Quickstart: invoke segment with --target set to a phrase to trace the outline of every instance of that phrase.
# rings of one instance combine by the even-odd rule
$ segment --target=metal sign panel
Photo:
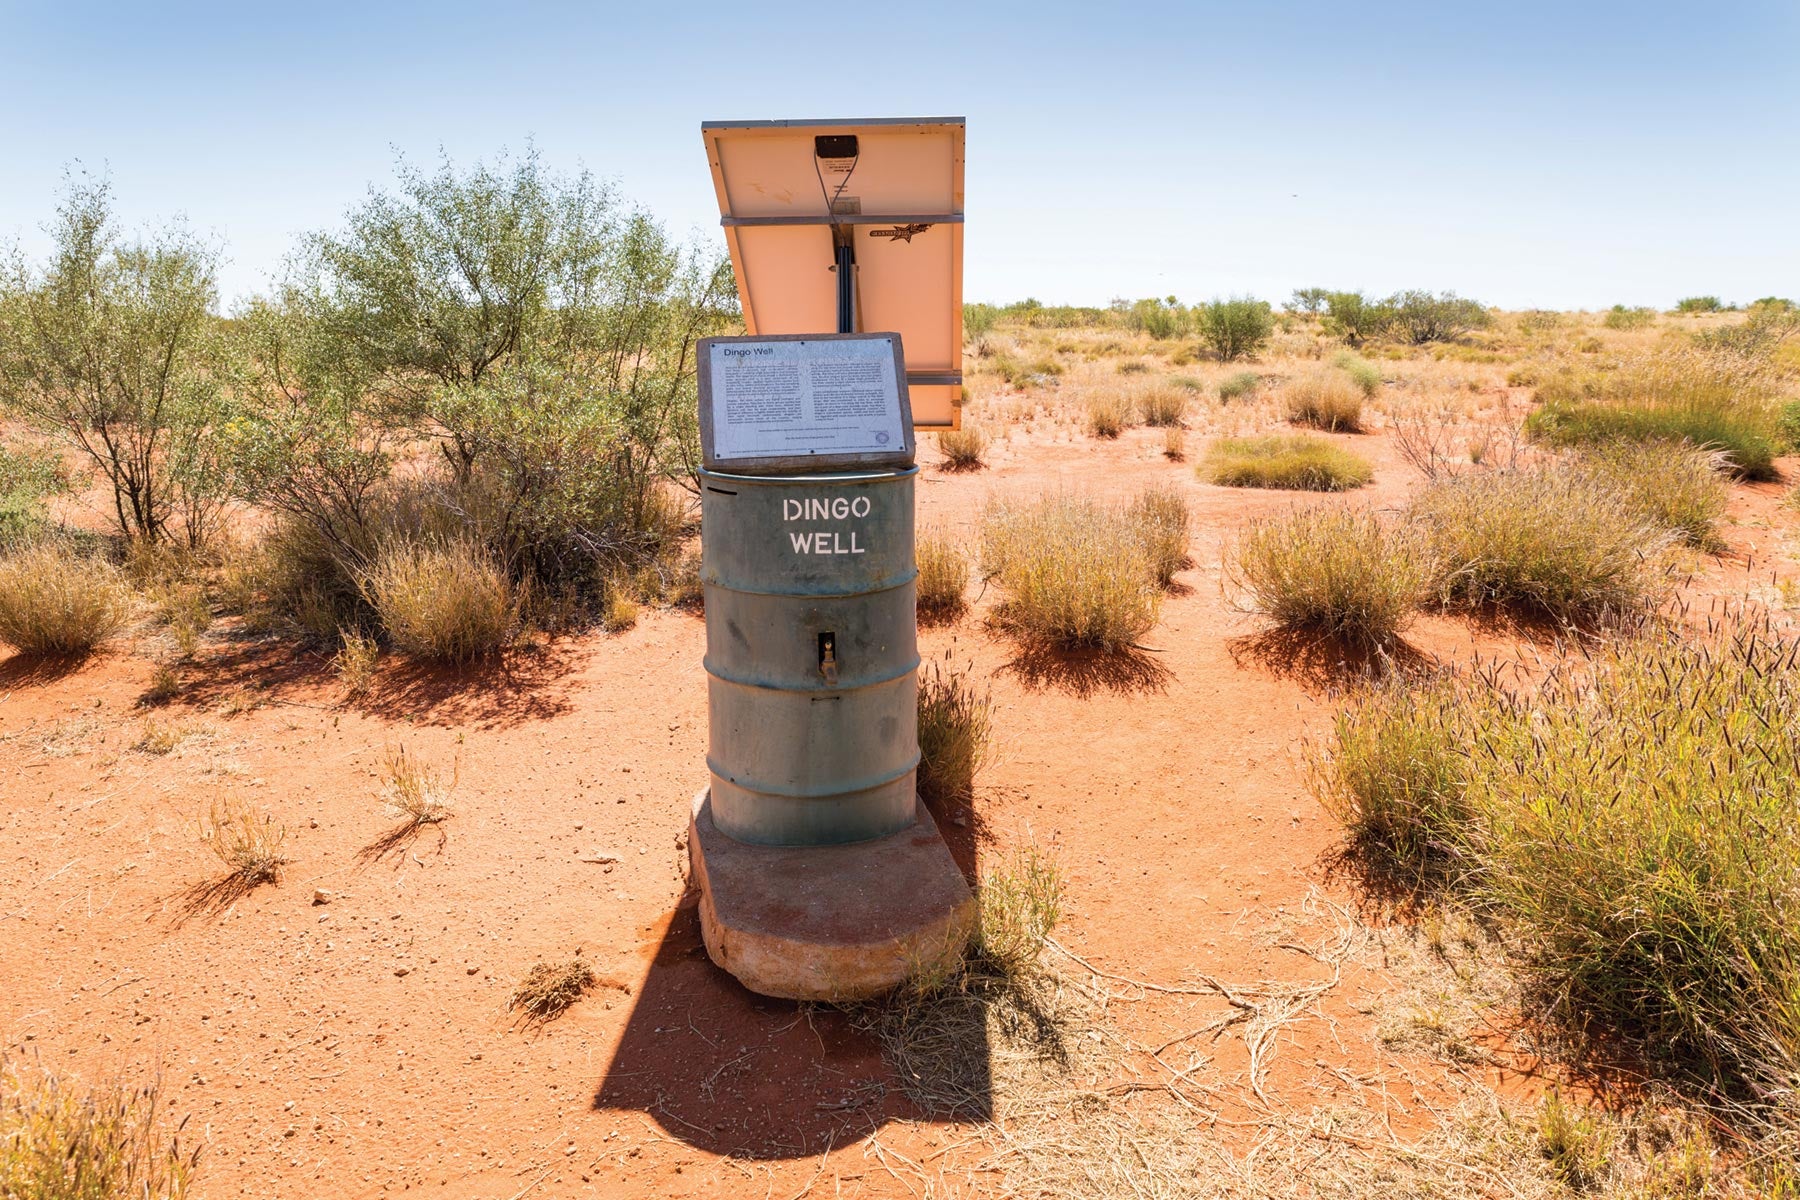
[[[957,428],[962,406],[962,270],[964,122],[962,118],[898,118],[857,120],[706,122],[702,129],[747,329],[753,334],[817,334],[838,329],[836,249],[847,242],[853,255],[854,330],[898,332],[905,340],[914,424],[920,428]]]
[[[898,334],[835,334],[704,338],[700,341],[698,371],[702,459],[706,469],[739,472],[813,472],[910,465],[915,455],[911,411],[901,340]]]

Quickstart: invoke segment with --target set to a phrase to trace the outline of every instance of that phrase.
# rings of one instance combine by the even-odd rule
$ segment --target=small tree
[[[1127,312],[1127,322],[1130,328],[1147,333],[1154,339],[1165,340],[1180,337],[1188,326],[1189,314],[1173,296],[1165,299],[1152,298],[1136,301]]]
[[[1235,297],[1227,299],[1216,299],[1197,308],[1200,337],[1218,355],[1221,361],[1230,362],[1254,354],[1263,347],[1273,333],[1274,321],[1271,306],[1266,302],[1247,297]]]
[[[1450,290],[1436,295],[1422,290],[1407,290],[1395,294],[1384,302],[1396,330],[1414,345],[1453,340],[1474,329],[1484,328],[1492,322],[1491,314],[1476,301],[1458,296]]]
[[[1712,295],[1685,297],[1677,301],[1675,311],[1682,314],[1711,313],[1723,311],[1725,306],[1718,296]]]
[[[54,244],[48,263],[36,268],[15,250],[5,270],[0,302],[0,401],[30,424],[72,447],[97,467],[112,489],[114,516],[122,535],[153,542],[177,532],[192,546],[201,543],[218,515],[230,473],[212,435],[225,421],[219,331],[213,314],[217,252],[173,224],[144,241],[124,242],[113,225],[108,184],[71,181],[50,232]]]
[[[1368,339],[1377,336],[1387,328],[1392,319],[1392,312],[1383,304],[1365,297],[1361,291],[1339,291],[1328,293],[1325,300],[1327,314],[1324,323],[1327,330],[1353,346],[1359,346]]]
[[[1295,289],[1286,306],[1290,312],[1303,313],[1309,316],[1317,315],[1323,310],[1331,293],[1327,289],[1316,287]]]

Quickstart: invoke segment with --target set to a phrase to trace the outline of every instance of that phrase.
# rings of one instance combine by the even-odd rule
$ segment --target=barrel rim
[[[700,476],[743,485],[777,486],[830,484],[847,485],[895,480],[917,476],[920,470],[918,464],[901,468],[891,468],[857,472],[842,472],[822,474],[788,475],[743,475],[703,468],[697,468]]]

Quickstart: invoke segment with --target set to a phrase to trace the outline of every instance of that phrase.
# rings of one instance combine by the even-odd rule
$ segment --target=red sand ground
[[[138,707],[153,668],[148,645],[124,646],[61,675],[0,659],[0,1037],[60,1072],[140,1074],[161,1065],[171,1104],[206,1147],[199,1196],[360,1197],[424,1188],[443,1197],[908,1195],[868,1148],[868,1137],[955,1181],[981,1158],[981,1127],[918,1120],[871,1043],[835,1014],[752,997],[707,963],[682,878],[687,801],[704,781],[703,626],[696,614],[656,611],[627,633],[566,640],[487,669],[449,675],[389,659],[368,702],[346,706],[320,657],[215,628],[176,701],[156,711]],[[924,654],[968,663],[994,687],[1002,761],[982,779],[974,814],[945,823],[969,867],[1026,835],[1054,845],[1068,875],[1068,909],[1058,940],[1102,971],[1170,983],[1203,972],[1226,981],[1317,978],[1320,968],[1271,937],[1316,888],[1344,903],[1352,889],[1326,869],[1338,829],[1306,791],[1299,749],[1328,726],[1330,695],[1302,664],[1255,652],[1256,620],[1233,611],[1218,585],[1222,541],[1246,519],[1303,502],[1396,504],[1415,481],[1379,436],[1352,439],[1379,462],[1378,485],[1346,501],[1212,488],[1163,458],[1153,430],[1110,441],[1005,442],[986,472],[950,476],[929,464],[919,487],[921,524],[971,531],[982,499],[1066,487],[1124,496],[1152,479],[1179,484],[1197,513],[1193,555],[1138,672],[1121,679],[1023,661],[975,617],[924,633]],[[1296,1024],[1283,1040],[1272,1086],[1299,1089],[1297,1103],[1370,1102],[1354,1081],[1388,1061],[1362,1008],[1383,981],[1366,973],[1326,1002],[1334,1021]],[[184,893],[218,873],[195,831],[210,802],[236,792],[289,827],[286,877],[217,911],[185,912]],[[1731,557],[1709,561],[1693,602],[1766,593],[1795,520],[1772,485],[1736,489]],[[392,822],[378,801],[377,765],[391,744],[461,772],[453,819],[394,853],[358,857]],[[579,953],[595,964],[603,984],[560,1020],[536,1032],[514,1022],[506,999],[532,962]],[[1154,1045],[1200,1023],[1192,1000],[1113,1007],[1126,1035]],[[1434,617],[1412,639],[1428,655],[1513,654],[1515,642]],[[211,731],[163,758],[132,749],[148,714]],[[1384,1102],[1407,1114],[1404,1087]]]

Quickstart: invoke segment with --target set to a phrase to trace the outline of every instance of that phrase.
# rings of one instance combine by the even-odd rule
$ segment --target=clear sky
[[[1504,307],[1666,306],[1685,294],[1800,296],[1800,4],[1794,0],[1336,3],[1026,4],[520,3],[16,3],[0,0],[0,238],[37,251],[67,163],[108,173],[128,224],[179,214],[227,245],[226,298],[262,291],[301,232],[334,225],[371,184],[390,180],[395,151],[428,166],[440,149],[462,161],[534,140],[551,166],[592,168],[680,232],[722,241],[698,126],[703,119],[961,114],[967,118],[967,298],[1101,304],[1114,296],[1255,294],[1278,301],[1298,286],[1452,289]]]

